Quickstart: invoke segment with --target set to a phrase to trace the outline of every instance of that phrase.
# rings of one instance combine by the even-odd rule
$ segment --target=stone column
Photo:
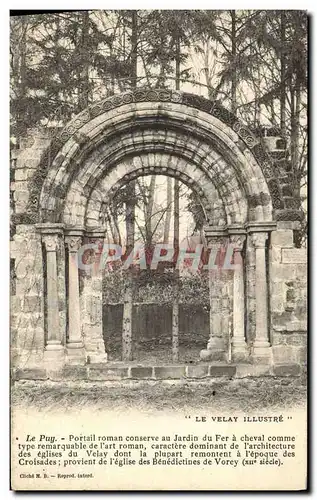
[[[66,348],[67,346],[67,362],[71,364],[84,364],[86,360],[84,347],[82,339],[81,329],[80,308],[79,285],[78,252],[79,249],[82,243],[82,231],[78,230],[69,230],[65,239],[65,242],[68,248],[68,295],[67,299],[68,305],[68,334]]]
[[[251,234],[252,241],[255,247],[255,251],[256,281],[255,285],[256,305],[256,330],[255,339],[253,345],[253,358],[260,361],[267,362],[271,355],[268,327],[268,308],[266,256],[266,241],[268,237],[268,232],[255,232]]]
[[[245,335],[245,304],[244,281],[244,266],[242,254],[243,244],[245,239],[245,235],[230,235],[230,242],[233,246],[234,265],[235,265],[233,281],[233,326],[232,349],[232,362],[238,362],[245,361],[248,357],[248,353]]]
[[[256,315],[255,294],[255,285],[256,281],[255,274],[255,249],[251,237],[248,237],[246,242],[245,255],[245,265],[246,287],[246,313],[247,311],[246,320],[246,339],[248,344],[251,346],[255,338],[255,319]]]
[[[223,285],[221,279],[221,271],[217,262],[216,263],[217,268],[209,270],[209,282],[210,304],[210,337],[207,345],[207,349],[200,351],[200,360],[220,361],[225,360],[225,351],[223,334],[222,329],[222,291]],[[212,251],[219,250],[224,243],[225,240],[218,234],[213,235],[206,232],[207,237],[211,243],[210,247]]]
[[[56,257],[61,230],[56,229],[56,233],[53,228],[49,234],[42,234],[42,240],[45,246],[46,252],[46,262],[47,304],[47,340],[44,355],[47,361],[54,363],[64,361],[64,347],[61,340],[59,316],[58,284],[57,265],[57,257]]]

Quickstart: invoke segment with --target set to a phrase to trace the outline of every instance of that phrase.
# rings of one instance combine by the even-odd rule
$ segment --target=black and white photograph
[[[11,412],[11,489],[16,490],[187,490],[259,490],[300,491],[307,489],[307,232],[308,210],[308,13],[303,10],[110,10],[10,11],[10,372]]]

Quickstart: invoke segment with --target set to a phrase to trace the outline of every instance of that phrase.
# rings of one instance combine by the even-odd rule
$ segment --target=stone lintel
[[[275,230],[276,228],[276,222],[274,221],[268,221],[258,222],[254,221],[256,222],[248,222],[245,226],[247,233],[262,232],[270,232]]]
[[[213,226],[207,225],[203,228],[206,239],[207,238],[218,237],[224,237],[228,235],[226,226]]]
[[[65,236],[76,237],[76,236],[80,237],[84,235],[85,229],[83,226],[78,226],[74,227],[65,227],[64,232]]]
[[[211,238],[220,238],[227,237],[230,235],[245,235],[246,233],[246,229],[241,225],[234,225],[226,226],[228,225],[224,226],[204,226],[204,229],[205,237],[210,239]]]
[[[239,225],[230,225],[232,226],[227,226],[228,235],[246,235],[246,230],[243,226]]]
[[[104,238],[106,229],[103,227],[97,226],[99,227],[91,228],[86,228],[84,232],[84,236],[86,237],[95,238]]]
[[[55,223],[50,222],[46,223],[39,223],[35,225],[36,232],[43,234],[43,235],[48,234],[64,234],[67,236],[83,236],[97,238],[99,237],[102,238],[105,236],[105,228],[101,227],[91,228],[86,228],[83,226],[78,226],[68,227],[61,223]]]

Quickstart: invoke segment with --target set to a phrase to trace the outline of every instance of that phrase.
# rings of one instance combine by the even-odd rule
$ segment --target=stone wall
[[[42,359],[45,342],[44,329],[44,304],[43,291],[44,287],[41,240],[40,237],[35,231],[34,226],[30,225],[18,225],[11,246],[11,257],[15,262],[15,295],[11,295],[11,347],[12,361],[22,366],[25,364],[30,365],[41,363]]]
[[[11,296],[10,305],[11,358],[14,365],[22,367],[27,366],[38,366],[42,365],[45,342],[44,295],[43,255],[42,251],[41,236],[36,232],[35,227],[26,210],[29,199],[29,182],[32,178],[38,165],[41,155],[50,142],[50,134],[48,130],[32,131],[28,137],[20,141],[20,149],[13,151],[11,157],[11,167],[14,180],[11,184],[12,201],[11,212],[11,231],[10,254],[14,269],[13,278],[15,282]],[[61,326],[65,328],[65,321],[61,311]],[[63,311],[63,304],[59,304]]]
[[[270,287],[270,323],[273,360],[276,365],[306,364],[307,328],[307,250],[303,248],[295,248],[293,241],[293,231],[291,223],[279,223],[276,231],[271,234],[269,275]]]

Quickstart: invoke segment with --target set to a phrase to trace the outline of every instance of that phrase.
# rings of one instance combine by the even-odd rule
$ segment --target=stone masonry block
[[[273,246],[270,250],[271,262],[277,263],[281,263],[282,258],[281,247]]]
[[[299,230],[300,228],[300,222],[298,221],[277,221],[277,229],[286,229]]]
[[[286,229],[282,230],[272,231],[271,236],[271,245],[273,246],[286,247],[292,247],[293,245],[293,231],[290,229]]]
[[[19,181],[23,181],[27,180],[29,175],[28,173],[28,169],[24,168],[22,170],[22,168],[20,169],[16,169],[15,171],[15,175],[14,177],[16,182]]]
[[[305,319],[299,320],[296,318],[294,318],[286,324],[286,330],[289,332],[307,331],[307,320]]]
[[[293,323],[298,323],[298,322],[294,316],[293,311],[287,310],[283,310],[282,312],[278,312],[272,311],[271,320],[272,318],[272,324],[275,329],[279,331],[285,331],[288,329],[287,326]],[[296,327],[290,330],[291,331],[298,331],[302,329]]]
[[[42,324],[42,317],[40,312],[33,312],[29,313],[22,313],[12,316],[11,321],[12,326],[19,328],[19,332],[24,331],[26,332],[29,331],[31,332],[36,326],[38,326]]]
[[[22,307],[23,297],[20,297],[15,295],[11,295],[10,300],[10,310],[11,314],[21,313]]]
[[[153,378],[153,368],[150,366],[133,366],[135,367],[131,367],[131,378],[136,379],[144,379]]]
[[[272,368],[270,365],[258,364],[239,364],[238,363],[235,377],[238,378],[253,377],[257,377],[268,376],[272,374]]]
[[[300,345],[297,351],[297,363],[299,363],[301,365],[306,365],[307,363],[307,348]]]
[[[16,295],[24,296],[27,295],[36,295],[42,292],[43,288],[43,285],[39,277],[37,278],[36,276],[32,277],[27,276],[25,279],[17,279],[16,284]]]
[[[299,376],[300,374],[300,365],[296,364],[282,364],[280,365],[276,365],[273,367],[273,371],[274,375],[280,377],[295,376]]]
[[[29,238],[30,233],[34,233],[32,234],[36,235],[36,233],[34,225],[28,224],[18,224],[16,228],[16,233],[19,235],[28,235]]]
[[[87,368],[86,366],[77,366],[73,365],[69,366],[65,365],[63,369],[63,379],[70,380],[86,380],[88,379]]]
[[[40,272],[42,268],[41,261],[37,260],[35,260],[32,258],[25,258],[20,260],[16,259],[17,263],[15,270],[16,276],[18,278],[23,278],[29,276],[30,276],[35,273],[39,273]]]
[[[26,368],[24,369],[19,369],[15,370],[13,377],[16,380],[47,380],[48,377],[45,369],[31,368]]]
[[[284,299],[285,301],[287,287],[285,282],[277,281],[272,281],[271,284],[271,296],[273,299],[273,300],[277,297],[282,296]]]
[[[26,157],[25,155],[21,155],[17,160],[16,166],[16,170],[18,170],[26,168],[34,171],[38,166],[41,156],[41,151],[38,151],[34,150],[28,154],[30,154],[30,156]]]
[[[307,347],[307,334],[304,332],[286,332],[285,330],[281,332],[274,329],[273,334],[273,345],[278,345],[280,344],[294,346],[298,346],[306,349]]]
[[[26,190],[21,190],[17,191],[17,189],[14,193],[14,201],[20,205],[26,204],[28,200],[29,196],[29,192],[25,189]]]
[[[286,287],[285,282],[281,281],[277,282],[271,282],[271,300],[270,305],[272,313],[273,312],[281,313],[285,310],[286,304]]]
[[[128,377],[128,367],[122,367],[116,366],[112,367],[104,365],[89,365],[89,380],[120,380]]]
[[[236,366],[234,365],[210,365],[209,370],[209,376],[212,377],[234,377],[236,372]]]
[[[186,372],[186,376],[189,378],[203,378],[208,377],[209,373],[209,366],[207,365],[188,365],[187,368]]]
[[[31,348],[34,349],[42,347],[43,343],[44,335],[43,322],[43,318],[39,316],[37,320],[28,328],[23,328],[18,326],[17,333],[18,331],[18,346],[27,349]]]
[[[299,346],[277,345],[273,345],[272,348],[274,363],[277,364],[282,364],[297,363],[298,359],[298,354]]]
[[[297,266],[292,265],[288,264],[281,264],[272,262],[271,267],[271,277],[273,281],[286,281],[295,280],[297,273]]]
[[[283,313],[285,309],[286,306],[285,297],[281,296],[276,296],[273,298],[272,296],[271,305],[271,311],[274,313]]]
[[[185,367],[183,366],[163,366],[159,367],[154,367],[154,374],[155,378],[162,379],[176,379],[180,378],[185,377]]]
[[[23,180],[17,181],[17,179],[15,183],[14,181],[13,190],[19,192],[28,192],[28,185],[26,181],[27,180]]]

